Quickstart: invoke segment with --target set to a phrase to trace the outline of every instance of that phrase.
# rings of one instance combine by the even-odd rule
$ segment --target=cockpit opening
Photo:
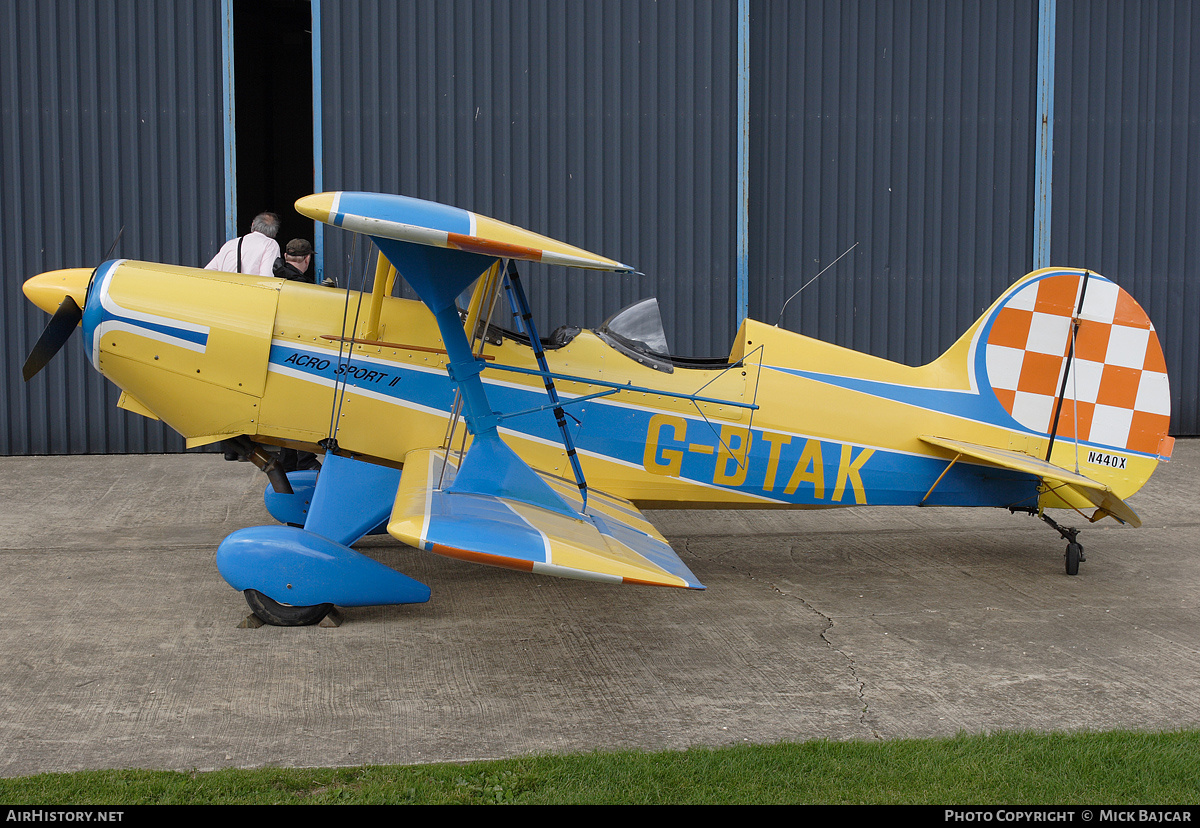
[[[640,300],[622,309],[606,320],[593,332],[608,346],[639,363],[666,373],[673,373],[676,368],[721,369],[737,365],[723,358],[680,357],[672,354],[665,332],[657,298],[652,297]],[[557,328],[548,336],[541,337],[542,347],[547,350],[554,350],[567,346],[583,329],[577,326],[564,325]],[[493,322],[487,327],[486,340],[496,346],[507,338],[529,346],[529,338],[522,333],[497,325]]]

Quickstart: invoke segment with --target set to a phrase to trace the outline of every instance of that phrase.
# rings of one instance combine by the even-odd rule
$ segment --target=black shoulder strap
[[[238,240],[237,251],[236,272],[242,273],[242,244],[245,238],[240,236]]]

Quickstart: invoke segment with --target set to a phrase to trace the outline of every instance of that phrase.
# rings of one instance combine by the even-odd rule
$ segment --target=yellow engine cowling
[[[83,321],[85,345],[96,368],[142,407],[183,435],[189,448],[256,431],[266,381],[269,350],[282,280],[119,260],[100,266],[89,293]]]

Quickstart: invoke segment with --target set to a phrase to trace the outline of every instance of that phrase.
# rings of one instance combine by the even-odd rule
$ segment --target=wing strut
[[[572,438],[566,422],[566,415],[559,398],[547,362],[543,345],[536,331],[529,304],[521,284],[519,275],[514,264],[506,262],[504,270],[504,285],[514,317],[518,318],[534,352],[543,378],[547,395],[553,407],[553,412],[562,436],[564,447],[573,470],[584,508],[587,504],[587,486]]]

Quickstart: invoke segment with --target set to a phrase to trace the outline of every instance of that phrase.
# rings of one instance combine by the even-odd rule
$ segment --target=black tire
[[[1066,555],[1066,575],[1073,576],[1078,574],[1080,561],[1082,560],[1082,547],[1077,543],[1072,542],[1068,544]]]
[[[248,605],[255,615],[268,625],[289,627],[313,625],[319,623],[335,606],[331,603],[307,606],[294,606],[282,604],[253,589],[247,589],[243,592]]]

